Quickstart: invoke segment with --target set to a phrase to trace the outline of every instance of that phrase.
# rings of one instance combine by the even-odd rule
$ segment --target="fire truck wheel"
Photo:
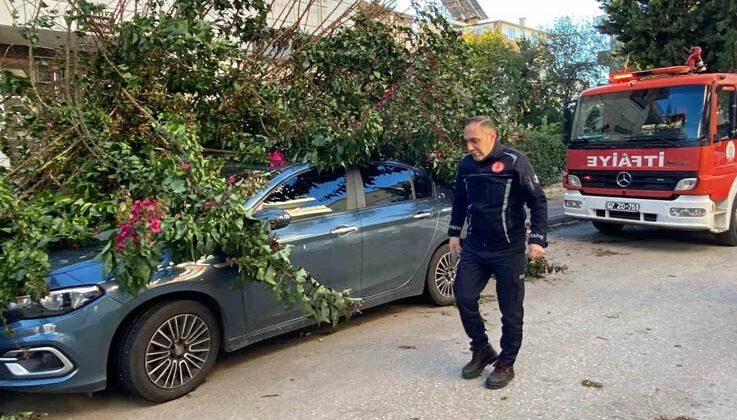
[[[596,229],[602,233],[607,234],[615,234],[621,232],[625,226],[623,224],[613,223],[609,223],[594,221],[592,223]]]
[[[729,246],[737,246],[737,197],[734,198],[731,208],[731,216],[728,230],[724,232],[715,235],[717,242],[722,245]]]

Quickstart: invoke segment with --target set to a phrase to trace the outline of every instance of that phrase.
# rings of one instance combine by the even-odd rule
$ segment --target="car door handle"
[[[334,229],[330,232],[333,235],[342,235],[354,232],[356,232],[360,229],[356,226],[341,226]]]
[[[416,219],[423,219],[430,218],[434,215],[433,214],[432,212],[424,211],[423,212],[419,212],[415,214],[414,214],[413,218]]]

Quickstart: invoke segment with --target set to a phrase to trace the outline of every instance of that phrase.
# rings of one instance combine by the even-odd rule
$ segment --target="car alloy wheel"
[[[443,297],[453,297],[453,285],[457,273],[458,261],[453,262],[452,255],[449,251],[441,257],[437,265],[435,272],[435,282],[437,289]]]
[[[148,377],[156,386],[166,389],[173,389],[185,385],[195,378],[205,365],[210,355],[210,347],[211,333],[206,323],[198,316],[191,314],[181,314],[168,319],[158,328],[149,341],[146,351],[145,359],[146,373]]]

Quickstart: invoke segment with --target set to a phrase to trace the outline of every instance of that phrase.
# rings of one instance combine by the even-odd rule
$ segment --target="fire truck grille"
[[[641,190],[664,191],[673,191],[680,180],[687,178],[697,178],[697,172],[666,172],[662,171],[658,172],[644,171],[601,171],[571,170],[569,174],[578,176],[584,188],[601,188],[618,189]],[[622,178],[629,179],[629,177],[619,177],[620,183],[618,183],[618,175],[623,172],[628,173],[631,177],[629,184],[623,182]]]

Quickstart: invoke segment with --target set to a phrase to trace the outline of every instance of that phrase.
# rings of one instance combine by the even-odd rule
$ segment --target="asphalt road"
[[[550,261],[569,266],[565,273],[527,282],[525,340],[515,369],[518,377],[505,389],[492,391],[483,388],[484,376],[468,381],[460,378],[460,368],[471,355],[454,307],[436,308],[412,299],[372,309],[335,329],[327,327],[312,329],[274,339],[222,357],[207,382],[187,397],[158,406],[128,397],[114,389],[90,397],[81,395],[50,395],[0,394],[0,412],[34,411],[49,414],[50,418],[89,419],[443,419],[447,418],[478,419],[731,419],[737,411],[737,249],[714,246],[706,235],[630,228],[619,236],[607,237],[596,232],[589,223],[562,226],[551,234]],[[499,338],[499,316],[492,285],[484,295],[482,308],[493,341]]]

